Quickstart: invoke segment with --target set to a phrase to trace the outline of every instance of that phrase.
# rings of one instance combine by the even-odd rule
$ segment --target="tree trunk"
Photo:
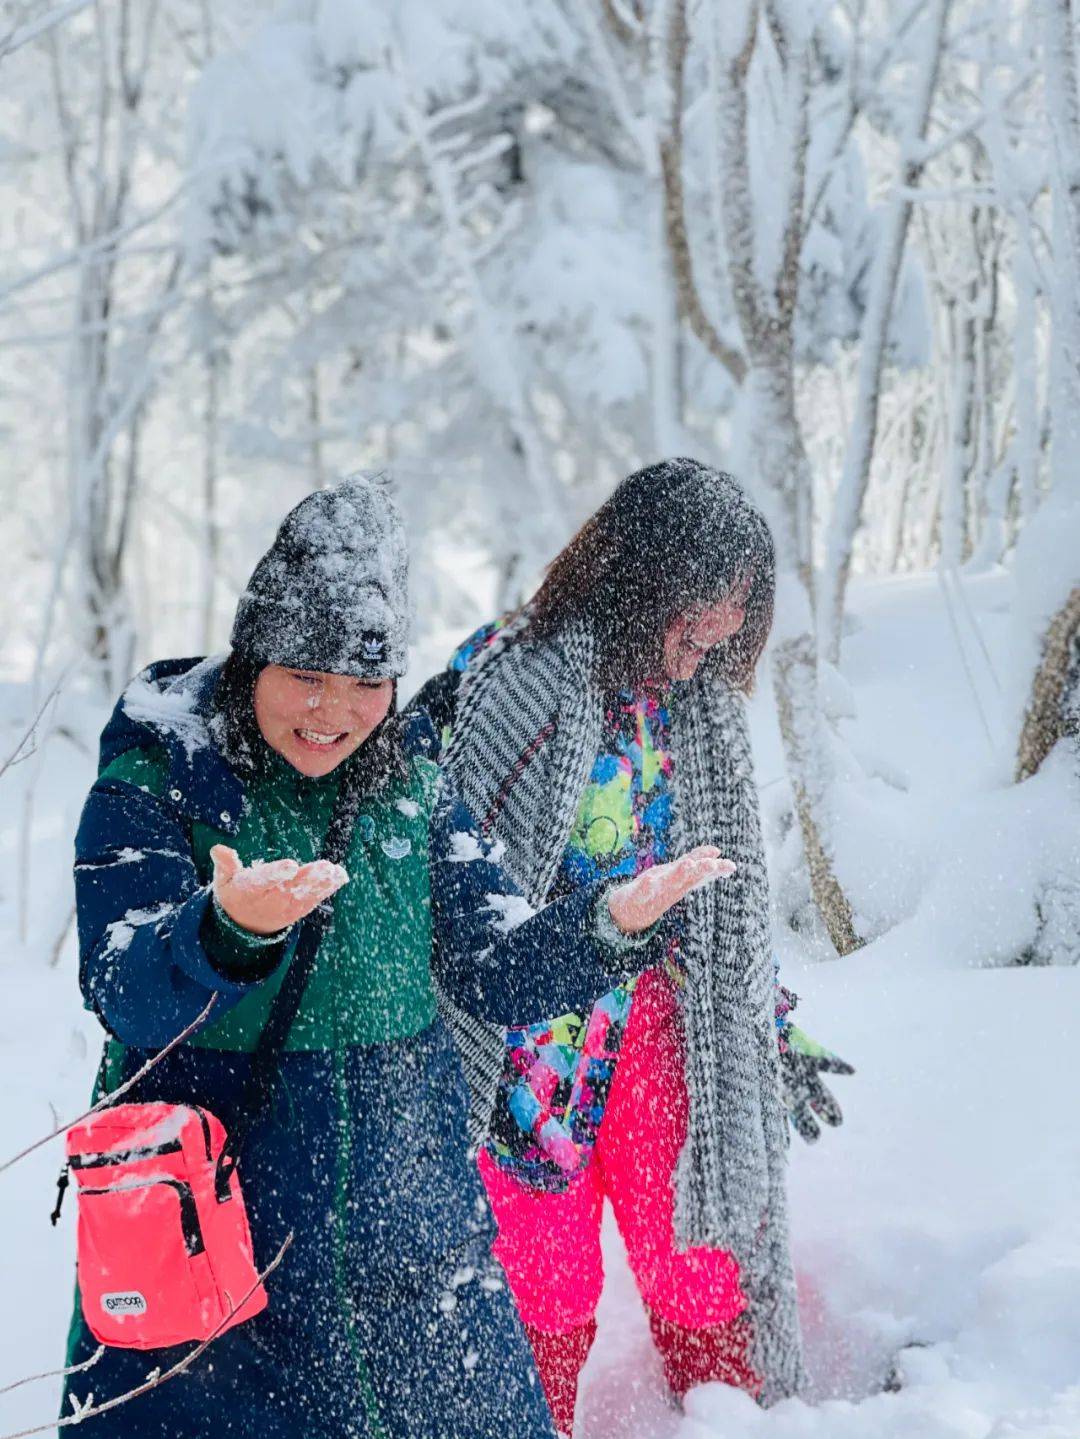
[[[322,422],[322,408],[319,367],[317,362],[310,366],[307,376],[307,417],[309,437],[309,484],[312,491],[326,488],[326,479],[323,457],[321,432]]]
[[[1051,431],[1050,475],[1053,487],[1063,489],[1073,482],[1080,441],[1080,95],[1077,88],[1076,17],[1072,0],[1042,0],[1045,79],[1053,152],[1051,172],[1053,212],[1053,333],[1050,382]]]
[[[774,656],[774,688],[780,726],[807,863],[813,897],[838,954],[845,955],[860,947],[863,942],[856,930],[851,906],[836,876],[833,858],[827,847],[821,817],[826,811],[830,776],[822,769],[821,758],[829,748],[817,692],[817,648],[808,632],[782,643]]]
[[[1038,390],[1038,357],[1037,353],[1038,289],[1027,244],[1021,238],[1017,244],[1013,265],[1014,284],[1016,292],[1016,319],[1013,337],[1013,364],[1016,437],[1015,444],[1019,521],[1024,524],[1035,513],[1039,473],[1041,427]]]
[[[781,33],[777,39],[786,85],[785,107],[790,124],[788,161],[782,186],[783,241],[777,274],[768,290],[758,279],[755,260],[759,221],[750,181],[747,77],[761,17],[759,6],[751,1],[735,16],[724,10],[724,33],[718,32],[718,49],[723,58],[722,87],[715,99],[729,283],[749,365],[739,402],[740,468],[749,482],[757,483],[775,533],[779,573],[788,580],[782,602],[788,610],[786,632],[774,656],[774,687],[786,764],[805,849],[813,897],[838,953],[847,953],[859,945],[850,906],[837,879],[828,828],[826,797],[832,781],[828,739],[818,693],[817,647],[812,631],[813,590],[811,561],[812,477],[795,408],[794,325],[805,214],[804,198],[807,139],[807,54]],[[797,607],[802,613],[793,623],[791,612]],[[720,25],[719,9],[712,22]]]
[[[741,384],[746,375],[746,363],[742,355],[726,343],[707,314],[696,279],[686,223],[683,175],[683,131],[682,118],[685,99],[685,70],[689,39],[687,20],[687,0],[671,0],[666,39],[669,105],[660,146],[660,160],[663,177],[665,237],[678,298],[680,316],[687,321],[696,337],[729,373],[736,384]]]
[[[808,491],[812,478],[794,408],[794,374],[789,349],[774,354],[771,365],[752,368],[746,383],[750,408],[744,445],[751,473],[762,476],[770,488],[780,569],[792,578],[787,590],[787,605],[803,607],[803,623],[781,640],[773,656],[773,684],[782,744],[807,862],[812,895],[838,954],[847,954],[862,943],[854,925],[851,907],[837,877],[828,821],[828,795],[835,778],[829,758],[830,740],[819,697],[817,645],[811,630],[812,587],[806,568],[798,563],[800,519],[798,511],[799,497]]]
[[[819,618],[824,653],[835,663],[839,656],[841,623],[855,536],[860,523],[876,438],[888,329],[912,213],[912,199],[901,195],[893,201],[875,257],[868,304],[862,330],[856,410],[830,525]],[[909,191],[917,185],[922,172],[921,147],[929,120],[951,0],[935,0],[927,24],[927,42],[901,158],[900,184]]]
[[[220,544],[217,507],[218,497],[218,471],[220,376],[221,358],[212,342],[206,361],[206,397],[204,417],[203,510],[202,582],[200,599],[201,615],[202,649],[205,654],[212,653],[214,640],[214,617]]]
[[[1064,702],[1067,696],[1070,670],[1080,638],[1080,585],[1076,585],[1049,624],[1041,645],[1041,659],[1035,675],[1019,741],[1015,780],[1020,782],[1035,774],[1054,745],[1066,732],[1067,719]]]
[[[948,459],[945,472],[941,518],[941,562],[946,569],[957,569],[966,557],[968,491],[974,462],[976,353],[976,320],[973,314],[974,292],[973,286],[961,302],[950,305],[952,314],[951,335],[952,339],[951,392]]]

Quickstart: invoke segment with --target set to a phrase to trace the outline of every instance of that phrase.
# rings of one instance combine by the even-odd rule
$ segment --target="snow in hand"
[[[840,681],[856,714],[839,722],[843,740],[868,766],[875,751],[889,756],[894,768],[848,799],[854,898],[867,934],[892,921],[890,933],[847,958],[828,960],[812,926],[796,935],[783,920],[799,902],[799,873],[784,820],[786,788],[768,688],[761,684],[751,710],[776,900],[782,977],[800,996],[799,1021],[858,1068],[842,1094],[846,1123],[813,1147],[791,1144],[790,1196],[811,1390],[764,1413],[740,1392],[714,1385],[691,1393],[683,1416],[667,1404],[647,1325],[613,1231],[607,1241],[608,1282],[579,1410],[579,1439],[1074,1439],[1080,1432],[1080,1242],[1076,1220],[1080,1156],[1069,1018],[1080,1006],[1080,969],[1061,967],[996,968],[1002,931],[1015,939],[1027,921],[1033,884],[1066,819],[1065,779],[1010,787],[990,749],[934,578],[855,584]],[[1,1154],[52,1128],[52,1108],[67,1115],[83,1109],[100,1051],[100,1030],[77,1009],[74,944],[51,969],[38,936],[54,934],[68,885],[60,828],[71,824],[70,797],[88,784],[87,760],[65,746],[43,782],[35,871],[42,875],[28,926],[35,945],[20,950],[13,910],[2,914],[8,981],[0,1020]],[[56,1145],[29,1158],[0,1183],[0,1292],[20,1295],[18,1320],[2,1326],[0,1384],[60,1364],[69,1306],[73,1225],[67,1213],[55,1234],[45,1222],[60,1156]],[[990,656],[1006,689],[1016,604],[1006,576],[993,574],[963,579]],[[42,1420],[56,1409],[49,1381],[0,1396],[0,1434]],[[991,718],[989,675],[974,670]],[[894,1364],[898,1391],[882,1391]]]
[[[680,872],[686,881],[686,892],[690,892],[707,884],[716,879],[729,877],[735,873],[736,867],[733,861],[713,856],[687,855],[681,861]],[[628,897],[639,898],[647,902],[662,892],[669,877],[667,870],[654,867],[646,870],[625,885],[625,892]]]
[[[345,885],[349,878],[347,871],[339,864],[321,858],[303,867],[292,858],[273,861],[256,860],[241,870],[231,882],[238,888],[257,890],[268,886],[288,888],[295,899],[303,899],[329,889],[333,892]],[[302,868],[306,869],[304,881],[298,884],[294,883]]]
[[[716,847],[702,845],[688,851],[677,859],[648,868],[632,880],[612,887],[607,900],[611,917],[617,927],[627,934],[640,933],[656,922],[674,905],[692,891],[721,878],[728,878],[736,871],[736,864],[722,856]]]

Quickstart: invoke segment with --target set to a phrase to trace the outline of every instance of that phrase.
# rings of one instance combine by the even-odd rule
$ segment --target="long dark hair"
[[[610,689],[651,680],[662,674],[664,636],[676,617],[720,601],[741,575],[751,580],[741,629],[709,653],[709,667],[735,687],[748,692],[772,624],[775,588],[775,552],[769,526],[732,477],[692,459],[679,458],[648,466],[626,477],[554,560],[530,605],[527,637],[547,638],[575,620],[588,620],[597,642],[596,680]]]
[[[234,649],[225,661],[212,698],[210,725],[212,737],[231,766],[246,783],[260,775],[270,749],[259,728],[254,708],[254,687],[265,664]],[[358,795],[376,795],[395,780],[408,777],[408,764],[405,753],[403,720],[397,709],[397,683],[388,713],[353,755],[342,763],[342,776]]]

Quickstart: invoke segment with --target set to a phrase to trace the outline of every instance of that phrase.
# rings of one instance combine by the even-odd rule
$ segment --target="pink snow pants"
[[[604,1283],[600,1236],[603,1199],[609,1198],[639,1291],[653,1318],[695,1331],[727,1323],[743,1311],[746,1301],[739,1284],[737,1263],[730,1254],[705,1247],[676,1252],[673,1233],[673,1172],[687,1132],[688,1100],[684,1077],[682,1033],[673,986],[665,971],[658,969],[644,974],[638,983],[596,1147],[588,1167],[564,1193],[550,1194],[522,1187],[482,1150],[478,1164],[500,1232],[493,1250],[503,1266],[525,1325],[546,1334],[564,1334],[592,1323]]]

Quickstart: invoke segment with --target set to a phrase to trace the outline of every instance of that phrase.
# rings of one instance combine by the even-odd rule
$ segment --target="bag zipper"
[[[70,1155],[69,1167],[76,1170],[109,1166],[127,1162],[135,1162],[153,1157],[180,1152],[182,1148],[181,1140],[177,1139],[158,1146],[151,1146],[104,1152],[87,1152]]]
[[[182,1151],[182,1143],[179,1138],[159,1146],[138,1147],[127,1151],[87,1152],[70,1156],[70,1168],[77,1169],[102,1167],[118,1163],[140,1161],[148,1158]],[[212,1157],[211,1129],[205,1111],[198,1106],[188,1106],[199,1120],[203,1138],[206,1160],[210,1161]]]
[[[187,1254],[192,1257],[206,1251],[192,1187],[184,1181],[163,1177],[135,1183],[125,1183],[95,1188],[79,1187],[79,1197],[123,1193],[163,1185],[170,1187],[176,1192],[180,1208],[181,1228]]]

